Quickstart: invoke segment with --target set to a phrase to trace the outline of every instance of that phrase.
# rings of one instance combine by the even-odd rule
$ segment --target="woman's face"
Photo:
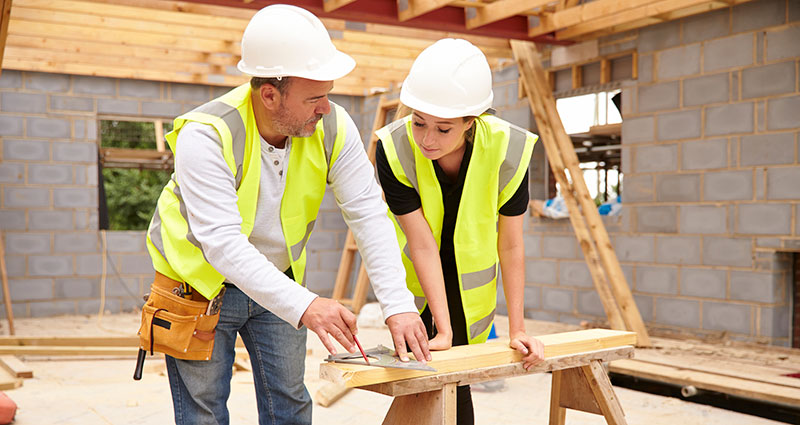
[[[414,111],[412,115],[412,128],[414,140],[417,145],[426,158],[432,160],[436,160],[448,155],[459,150],[463,147],[465,142],[464,137],[465,132],[472,126],[475,118],[470,118],[466,122],[461,117],[446,119],[437,117],[417,111]]]

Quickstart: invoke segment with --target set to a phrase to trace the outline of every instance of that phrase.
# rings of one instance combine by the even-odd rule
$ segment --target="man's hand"
[[[333,299],[317,297],[309,306],[301,317],[301,323],[311,330],[316,333],[323,344],[332,355],[336,355],[336,350],[328,335],[332,336],[344,347],[350,352],[355,352],[357,349],[353,339],[353,335],[357,334],[357,323],[355,315],[346,308]]]
[[[541,341],[527,335],[523,332],[516,332],[512,337],[509,344],[511,348],[516,350],[523,354],[523,367],[527,372],[534,365],[540,363],[544,358],[544,347]]]
[[[406,345],[410,348],[417,360],[423,363],[432,359],[428,346],[427,334],[423,323],[420,317],[417,313],[399,313],[389,317],[386,321],[393,339],[396,351],[402,362],[409,361]]]

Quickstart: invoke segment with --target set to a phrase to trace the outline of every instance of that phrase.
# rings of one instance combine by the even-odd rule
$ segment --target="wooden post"
[[[448,383],[438,390],[396,397],[393,402],[382,423],[384,425],[405,425],[409,424],[422,425],[456,425],[456,383]]]
[[[350,277],[358,248],[352,232],[348,229],[333,292],[332,298],[349,307],[357,314],[365,303],[368,290],[369,279],[362,260],[356,280],[355,287],[351,298],[347,298]],[[376,113],[367,153],[370,160],[374,165],[378,139],[374,132],[384,126],[388,112],[400,106],[399,100],[386,100],[381,96]]]
[[[0,74],[2,71],[2,61],[4,54],[4,50],[7,39],[8,30],[12,0],[0,0]]]
[[[581,215],[588,225],[590,239],[588,248],[584,246],[585,240],[581,238],[582,230],[576,226],[575,230],[585,254],[591,253],[596,249],[603,271],[607,274],[613,299],[618,306],[626,329],[636,332],[640,346],[650,346],[651,343],[639,311],[635,303],[594,202],[589,193],[571,140],[564,129],[557,111],[552,93],[547,87],[546,75],[540,61],[534,43],[511,40],[511,46],[522,75],[526,78],[526,88],[531,106],[541,131],[551,165],[556,176],[564,173],[564,167],[568,170],[573,183],[569,186],[562,186],[565,200],[573,195],[577,202],[566,201],[571,217]],[[607,309],[608,300],[604,299],[607,294],[606,289],[602,289],[602,282],[594,281],[611,323],[614,308]],[[593,269],[592,258],[586,256],[590,271]],[[574,190],[574,194],[570,193],[570,189]]]
[[[154,120],[154,127],[155,135],[157,150],[159,152],[164,152],[166,149],[163,130],[163,122],[160,120]]]
[[[0,272],[2,276],[2,282],[4,302],[7,317],[9,325],[9,335],[15,335],[13,319],[13,313],[8,282],[7,272],[5,259],[4,240],[2,232],[0,232]]]

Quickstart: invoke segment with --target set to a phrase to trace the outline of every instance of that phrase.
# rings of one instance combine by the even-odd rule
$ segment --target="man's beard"
[[[316,126],[311,127],[311,129],[306,129],[309,125],[314,123],[322,118],[323,114],[318,114],[306,121],[302,122],[290,116],[288,111],[285,107],[281,106],[273,119],[273,126],[274,130],[283,135],[294,137],[309,137],[315,132]]]

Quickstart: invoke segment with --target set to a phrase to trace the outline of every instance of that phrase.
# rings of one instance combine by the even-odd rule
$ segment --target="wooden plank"
[[[566,413],[566,409],[562,407],[560,397],[562,393],[563,382],[562,381],[563,374],[561,370],[552,372],[550,407],[549,425],[565,425]]]
[[[634,360],[618,360],[610,363],[609,370],[613,372],[683,386],[692,385],[698,388],[748,398],[767,401],[795,406],[800,405],[800,389],[778,385],[704,372],[682,369],[666,365],[653,364]]]
[[[421,15],[443,7],[449,4],[452,0],[407,0],[405,1],[398,1],[398,20],[402,22],[409,20]]]
[[[2,63],[4,55],[4,49],[6,44],[6,40],[8,35],[8,29],[9,25],[12,0],[0,0],[0,74],[2,71]]]
[[[527,94],[529,104],[537,120],[539,130],[542,136],[540,140],[545,145],[545,153],[556,180],[561,187],[564,199],[570,213],[569,218],[584,255],[591,277],[607,316],[611,328],[620,330],[627,329],[621,310],[610,288],[598,254],[596,246],[575,198],[573,194],[572,183],[566,176],[564,163],[555,140],[554,130],[544,109],[541,92],[552,93],[553,81],[552,71],[545,77],[535,73],[532,64],[531,52],[522,45],[512,42],[512,47],[516,56],[520,75],[525,82],[524,86]],[[547,77],[547,81],[536,81]]]
[[[148,21],[164,25],[185,24],[190,23],[195,26],[243,31],[248,22],[257,10],[253,9],[212,6],[203,8],[188,2],[183,2],[156,0],[60,0],[55,2],[50,0],[15,0],[15,4],[57,11],[78,12],[90,15],[119,18],[140,19],[145,15]]]
[[[499,0],[480,8],[476,8],[474,16],[467,16],[466,23],[467,29],[472,29],[494,22],[504,19],[547,4],[554,0]]]
[[[544,14],[539,17],[539,25],[529,28],[529,36],[533,37],[549,33],[558,30],[613,14],[622,12],[631,8],[640,6],[652,3],[659,0],[597,0],[550,14]]]
[[[13,376],[17,378],[33,378],[33,370],[19,359],[15,356],[9,355],[0,356],[0,366],[6,369]]]
[[[8,280],[5,258],[5,253],[3,232],[0,229],[0,272],[2,279],[2,286],[4,303],[9,329],[9,334],[14,335],[15,333],[13,311]],[[0,54],[0,63],[2,60],[2,54]]]
[[[138,347],[140,342],[139,336],[134,335],[129,336],[0,336],[0,347],[7,346],[48,346],[52,347],[56,346],[79,347]],[[236,347],[244,347],[241,337],[237,337]]]
[[[56,356],[112,356],[135,357],[138,353],[138,347],[90,347],[68,346],[0,346],[0,355],[33,355]]]
[[[558,356],[548,358],[526,371],[520,363],[515,363],[497,366],[492,366],[474,369],[468,372],[455,372],[439,374],[434,377],[422,377],[364,386],[359,388],[387,395],[398,396],[434,390],[445,383],[456,382],[462,385],[502,379],[534,373],[551,372],[576,367],[587,364],[593,360],[605,362],[626,358],[632,358],[634,354],[634,348],[630,345],[581,353]]]
[[[158,71],[166,73],[182,72],[197,75],[220,74],[225,72],[224,67],[197,62],[177,62],[169,58],[161,59],[156,59],[126,56],[120,56],[104,54],[94,54],[79,52],[20,47],[14,46],[9,44],[5,53],[10,58],[15,58],[33,61],[57,63],[68,63],[92,67],[96,66],[100,69],[107,67],[145,68],[150,71]]]
[[[456,405],[456,383],[448,383],[438,390],[415,394],[407,395],[395,398],[382,424],[387,425],[455,425],[457,416]]]
[[[328,407],[337,401],[352,389],[336,383],[330,382],[326,382],[315,394],[312,400],[323,407]]]
[[[665,365],[683,370],[688,370],[711,373],[723,376],[744,379],[800,389],[800,379],[782,376],[791,373],[800,373],[800,364],[796,364],[794,369],[790,369],[771,367],[752,361],[748,362],[741,359],[735,361],[723,360],[718,358],[700,355],[694,355],[675,353],[664,353],[663,350],[644,349],[637,352],[637,361],[660,365]]]
[[[53,10],[49,6],[25,7],[25,2],[31,0],[15,0],[15,5],[13,13],[14,18],[40,22],[65,23],[75,23],[85,27],[94,28],[108,28],[130,30],[158,34],[178,35],[187,39],[194,38],[226,40],[234,43],[240,41],[247,21],[242,20],[238,28],[226,29],[217,27],[199,26],[186,23],[192,21],[177,21],[167,25],[147,19],[142,19],[141,15],[123,18],[104,15],[99,15],[71,10]],[[84,5],[97,7],[97,4],[84,3]],[[49,5],[54,5],[61,2],[50,2]]]
[[[614,25],[601,29],[596,32],[586,34],[580,37],[599,37],[603,35],[628,31],[661,22],[675,20],[689,16],[729,7],[739,4],[747,2],[752,0],[726,0],[724,1],[711,1],[707,3],[700,3],[695,5],[645,18],[623,23],[618,25]]]
[[[320,366],[320,376],[325,379],[353,387],[389,382],[405,379],[455,372],[465,372],[465,376],[473,369],[521,362],[522,354],[509,348],[507,340],[488,343],[454,347],[445,351],[432,352],[433,359],[429,364],[438,371],[434,372],[391,368],[383,368],[341,363],[325,363]],[[635,344],[636,340],[635,333],[602,329],[593,329],[538,336],[537,337],[544,345],[546,358]]]
[[[22,379],[13,376],[11,372],[10,372],[4,368],[0,368],[0,390],[4,391],[13,389],[18,388],[22,386]]]
[[[326,12],[330,12],[342,7],[348,4],[352,3],[357,0],[323,0],[323,8]]]
[[[580,367],[600,409],[608,424],[609,425],[626,425],[623,411],[606,372],[598,361],[593,361],[589,365]]]
[[[627,22],[638,20],[704,3],[708,3],[708,0],[663,0],[647,4],[609,15],[590,21],[577,24],[556,32],[556,37],[562,40],[574,38],[581,35],[597,31]]]
[[[600,80],[600,84],[608,84],[611,80],[611,67],[610,60],[606,58],[601,60]]]
[[[93,347],[138,347],[139,343],[139,336],[104,336],[90,337],[68,336],[0,336],[0,347],[13,346],[52,346]]]
[[[595,398],[591,396],[592,391],[588,383],[582,367],[576,367],[553,372],[553,379],[556,380],[556,375],[559,375],[559,386],[558,407],[567,408],[597,414],[603,414]]]
[[[534,43],[510,40],[521,71],[526,73],[526,86],[537,86],[535,96],[528,99],[533,103],[540,102],[544,109],[542,117],[550,124],[546,127],[551,129],[560,153],[573,181],[573,187],[580,209],[570,209],[570,217],[582,214],[588,224],[591,236],[595,243],[604,270],[607,274],[614,300],[618,305],[626,328],[637,333],[640,346],[650,346],[651,342],[620,265],[612,246],[607,232],[587,187],[571,139],[566,133],[555,106],[555,100],[550,90],[546,90],[545,72],[542,67]]]

